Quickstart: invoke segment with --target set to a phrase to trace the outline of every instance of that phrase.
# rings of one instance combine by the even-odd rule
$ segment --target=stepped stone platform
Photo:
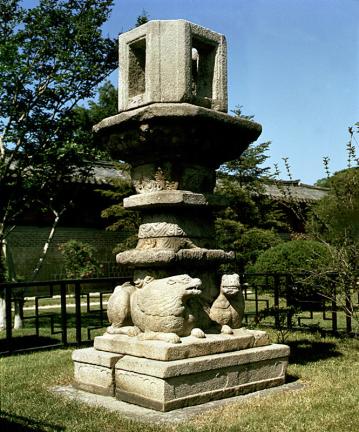
[[[160,411],[166,411],[242,394],[284,384],[289,352],[287,345],[270,344],[266,332],[242,329],[237,329],[233,335],[209,334],[204,339],[198,339],[191,336],[181,338],[181,344],[171,344],[160,341],[142,340],[124,335],[106,335],[95,338],[94,348],[87,348],[74,351],[73,358],[75,369],[75,387],[96,394],[114,396],[120,400]]]

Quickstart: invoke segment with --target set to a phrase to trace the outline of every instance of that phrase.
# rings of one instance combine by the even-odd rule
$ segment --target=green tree
[[[127,238],[126,240],[117,246],[116,251],[124,250],[134,246],[137,239],[136,235],[139,224],[139,216],[137,212],[130,211],[125,209],[122,204],[122,199],[134,193],[130,178],[130,168],[128,164],[116,160],[114,164],[122,176],[115,179],[108,187],[97,190],[100,194],[110,199],[114,204],[100,212],[103,218],[108,220],[109,225],[106,230],[113,231],[122,231]],[[91,141],[93,146],[96,147],[96,139],[92,133],[92,129],[93,125],[108,117],[112,116],[118,113],[117,101],[118,95],[118,91],[108,80],[104,85],[99,88],[98,100],[89,102],[87,107],[75,107],[75,114],[77,117],[77,127],[75,132],[79,140],[84,140]],[[104,148],[100,153],[103,159],[111,159]]]
[[[117,65],[116,42],[102,35],[101,26],[107,20],[113,2],[109,0],[41,0],[35,8],[24,8],[20,0],[0,0],[0,204],[0,261],[3,260],[4,241],[26,209],[36,206],[53,213],[53,224],[34,275],[39,270],[56,227],[62,214],[71,203],[71,196],[64,201],[59,193],[64,182],[70,181],[75,171],[77,176],[89,175],[89,162],[96,156],[90,142],[78,139],[72,133],[78,123],[73,109],[79,101],[94,96],[97,86]],[[0,311],[0,327],[5,325]],[[2,267],[0,279],[4,279]]]
[[[329,171],[329,161],[326,157],[324,161],[327,177],[325,181],[321,180],[328,189],[327,195],[320,200],[313,208],[307,222],[307,231],[310,236],[317,239],[330,246],[333,251],[333,264],[337,271],[344,275],[348,284],[355,285],[356,280],[359,268],[359,159],[357,156],[356,147],[358,144],[357,137],[359,133],[359,123],[356,123],[354,127],[349,128],[349,134],[350,138],[347,146],[348,164],[348,168],[331,175]]]
[[[105,160],[107,161],[111,159],[106,149],[99,144],[92,131],[93,126],[105,118],[113,116],[118,113],[117,90],[110,81],[105,81],[105,83],[99,87],[98,91],[97,100],[91,100],[87,102],[87,107],[76,105],[72,112],[72,122],[73,128],[72,133],[72,137],[75,142],[81,145],[86,142],[87,149],[92,149],[90,159]]]
[[[75,240],[71,240],[61,245],[59,249],[64,258],[66,277],[71,279],[80,278],[87,278],[99,276],[101,271],[101,267],[95,256],[96,256],[96,249],[92,245]]]
[[[137,18],[135,27],[138,27],[148,22],[150,17],[149,16],[146,10],[143,9],[141,15],[140,14]]]
[[[359,122],[352,127],[348,128],[349,134],[349,140],[346,147],[347,151],[347,168],[331,175],[329,168],[329,159],[324,157],[324,166],[327,177],[318,180],[317,184],[328,188],[328,194],[311,207],[309,212],[301,212],[296,203],[289,200],[288,204],[293,206],[295,212],[306,224],[306,237],[319,243],[322,249],[326,249],[327,265],[322,266],[318,265],[308,269],[312,274],[312,279],[332,277],[326,274],[328,270],[337,272],[336,285],[336,294],[325,294],[331,300],[335,300],[342,309],[359,326],[359,319],[358,312],[353,304],[353,293],[358,291],[359,251],[359,159],[357,153],[359,126]],[[289,166],[286,159],[287,170],[289,171]]]
[[[123,177],[114,180],[111,186],[105,190],[98,191],[103,195],[113,201],[112,205],[101,212],[101,216],[106,219],[107,219],[109,224],[106,229],[110,231],[121,231],[126,239],[116,246],[114,253],[130,249],[135,247],[137,242],[137,233],[141,220],[139,213],[125,209],[122,202],[125,197],[135,193],[134,189],[131,183],[129,172],[129,166],[125,163],[116,163],[119,170],[123,173]]]
[[[80,100],[93,96],[97,86],[116,66],[116,42],[101,35],[101,26],[108,17],[113,2],[109,0],[40,0],[39,5],[30,9],[23,8],[19,0],[0,0],[0,191],[1,195],[0,212],[0,245],[16,223],[17,219],[25,209],[37,203],[42,207],[50,208],[56,222],[66,205],[55,202],[62,182],[69,181],[76,167],[77,175],[87,175],[89,167],[87,162],[93,158],[94,152],[88,142],[76,138],[72,133],[77,120],[73,109]]]
[[[359,167],[353,167],[338,172],[326,179],[325,186],[329,189],[327,195],[318,202],[313,208],[307,224],[307,229],[309,233],[335,245],[357,243],[359,239]]]
[[[302,239],[283,242],[261,253],[255,263],[250,267],[250,271],[257,273],[273,273],[277,272],[281,273],[311,271],[317,269],[324,270],[331,270],[331,256],[326,246],[319,241]]]
[[[264,185],[271,180],[270,167],[266,164],[270,142],[251,144],[238,159],[227,162],[221,166],[217,173],[217,182],[216,193],[225,196],[228,201],[228,207],[217,214],[216,225],[216,230],[219,246],[226,250],[232,250],[236,252],[238,271],[244,271],[245,267],[253,262],[260,251],[277,244],[281,240],[276,231],[284,231],[288,229],[282,213],[275,203],[264,195]],[[233,111],[236,116],[252,120],[254,116],[244,116],[240,106]]]
[[[330,188],[328,194],[315,205],[307,222],[307,230],[309,235],[321,241],[327,248],[331,255],[333,269],[338,273],[337,282],[337,294],[335,299],[341,306],[347,315],[351,317],[359,328],[359,318],[358,311],[354,305],[354,297],[358,292],[359,268],[359,167],[357,166],[339,172],[329,177],[326,186]]]

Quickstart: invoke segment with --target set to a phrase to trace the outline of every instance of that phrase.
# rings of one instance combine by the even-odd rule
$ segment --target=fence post
[[[292,308],[293,294],[293,285],[294,281],[293,276],[292,274],[287,273],[285,277],[286,283],[286,293],[287,321],[287,328],[290,329],[293,327],[292,319],[293,317],[293,313],[291,312]]]
[[[274,296],[275,316],[275,327],[276,329],[280,328],[279,308],[279,292],[280,278],[278,274],[275,274],[274,277]]]
[[[61,308],[61,318],[62,338],[62,342],[65,347],[67,344],[67,312],[66,307],[67,309],[66,296],[66,284],[62,282],[60,284]]]
[[[76,325],[76,342],[79,346],[80,345],[82,340],[81,333],[81,287],[79,281],[75,282],[75,305]]]
[[[348,334],[352,332],[352,322],[351,318],[353,311],[353,307],[351,299],[350,286],[351,285],[346,284],[345,287],[345,301],[346,321],[346,331]]]
[[[9,285],[5,285],[5,312],[6,334],[6,341],[9,351],[13,350],[12,349],[12,321],[11,300],[11,288]]]

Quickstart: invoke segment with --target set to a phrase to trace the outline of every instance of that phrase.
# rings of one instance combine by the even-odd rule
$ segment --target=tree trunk
[[[5,299],[5,291],[4,289],[0,289],[0,330],[6,329],[6,319],[5,312],[6,314]],[[4,247],[5,247],[2,235],[2,225],[0,228],[1,229],[0,238],[0,283],[5,281],[5,276],[4,255]]]
[[[50,245],[53,239],[55,232],[57,226],[60,220],[61,215],[64,213],[67,208],[67,206],[66,206],[59,212],[51,208],[52,211],[55,217],[46,242],[44,245],[41,255],[37,263],[37,264],[32,273],[31,280],[35,280],[39,273],[42,267],[43,263],[45,259]]]

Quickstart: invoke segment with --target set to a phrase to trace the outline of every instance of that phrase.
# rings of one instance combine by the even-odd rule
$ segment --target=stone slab
[[[197,416],[229,405],[233,406],[233,409],[237,409],[243,403],[254,398],[272,397],[276,394],[284,392],[293,392],[304,389],[304,385],[300,382],[297,381],[247,394],[224,399],[217,400],[198,405],[186,407],[166,412],[157,411],[121,401],[111,397],[88,393],[75,388],[71,386],[57,386],[50,389],[55,393],[60,396],[86,404],[90,406],[97,406],[112,412],[115,412],[128,419],[151,424],[175,425],[192,419]]]
[[[211,355],[197,358],[171,362],[151,361],[143,359],[123,357],[116,365],[115,374],[116,397],[121,400],[161,411],[167,411],[191,405],[201,404],[209,401],[247,393],[284,384],[286,371],[288,363],[289,347],[282,345],[272,345],[219,355]],[[125,369],[121,368],[122,364]]]
[[[221,197],[209,194],[203,194],[179,190],[165,190],[161,191],[144,193],[130,196],[124,199],[124,207],[130,209],[136,209],[156,208],[164,206],[222,206],[226,204],[226,200]]]
[[[136,357],[127,355],[123,356],[116,364],[115,369],[118,369],[165,379],[173,377],[199,373],[216,369],[225,368],[251,363],[259,362],[281,357],[288,357],[290,351],[288,346],[279,344],[273,344],[268,346],[252,348],[239,351],[230,352],[190,358],[179,360],[175,360],[167,362]]]
[[[78,349],[72,352],[72,359],[74,362],[78,362],[92,364],[109,368],[113,368],[118,360],[122,357],[120,354],[108,352],[100,351],[97,350],[92,347],[88,348]]]
[[[151,248],[149,249],[137,249],[127,250],[116,255],[116,260],[120,265],[139,267],[160,266],[167,266],[176,263],[183,265],[194,263],[198,267],[204,267],[227,262],[232,262],[235,258],[234,252],[227,252],[217,249],[196,248],[188,249],[181,249],[177,252],[170,249]]]
[[[104,119],[93,127],[93,132],[98,133],[104,129],[111,128],[117,128],[125,124],[127,126],[128,121],[135,122],[139,122],[144,121],[148,122],[154,119],[163,118],[177,118],[190,117],[193,122],[193,118],[205,118],[212,122],[225,123],[235,126],[243,125],[252,126],[252,130],[258,131],[258,136],[261,131],[261,127],[258,123],[242,118],[225,113],[187,103],[154,103],[150,105],[122,112],[113,116]]]
[[[212,110],[185,103],[156,103],[150,105],[121,113],[103,120],[92,129],[98,134],[96,138],[104,144],[114,159],[126,160],[134,167],[160,161],[176,161],[180,163],[195,164],[206,167],[218,168],[222,162],[238,158],[251,142],[255,141],[261,133],[261,127],[258,123]]]
[[[118,354],[99,351],[92,348],[87,348],[83,349],[75,350],[72,355],[72,358],[74,362],[74,386],[79,389],[97,394],[113,396],[115,390],[114,369],[115,363],[123,356]]]
[[[112,335],[106,334],[96,337],[94,341],[94,348],[98,350],[147,358],[148,359],[168,361],[169,360],[181,360],[181,359],[240,350],[269,344],[268,336],[265,332],[243,329],[236,329],[233,335],[215,334],[207,334],[205,339],[200,339],[190,336],[181,338],[181,343],[177,344],[172,344],[161,341],[146,340],[142,340],[124,335]]]

